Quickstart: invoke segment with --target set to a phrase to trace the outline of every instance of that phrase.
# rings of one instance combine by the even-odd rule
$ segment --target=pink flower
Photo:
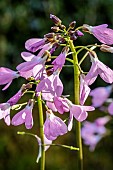
[[[39,64],[43,64],[47,61],[46,60],[50,54],[48,51],[45,51],[44,55],[39,57],[36,57],[36,56],[31,59],[31,61],[24,62],[18,65],[17,68],[17,69],[22,77],[28,78],[32,76],[33,76],[33,71],[34,67],[38,65]]]
[[[44,133],[47,139],[50,140],[55,140],[58,136],[63,135],[66,133],[67,133],[67,127],[65,123],[58,117],[53,114],[52,110],[47,110],[49,111],[46,111],[47,116],[46,120],[44,124]]]
[[[112,83],[113,81],[113,71],[107,66],[100,61],[98,59],[95,52],[93,51],[92,55],[90,52],[91,62],[92,60],[92,65],[89,71],[84,80],[85,80],[85,82],[89,85],[91,85],[96,79],[99,74],[100,76],[104,81],[108,83]],[[94,58],[93,56],[94,54]]]
[[[112,86],[109,86],[105,87],[101,87],[95,88],[95,89],[91,91],[90,96],[92,96],[92,105],[95,107],[99,107],[106,101],[110,94],[112,90]]]
[[[51,63],[55,66],[53,67],[54,69],[55,72],[58,68],[61,69],[62,69],[63,65],[64,65],[67,54],[69,50],[69,48],[67,47],[65,47],[58,57]]]
[[[7,101],[8,104],[9,102],[10,106],[11,106],[15,105],[22,96],[23,94],[22,90],[23,92],[23,88],[21,88],[16,94]]]
[[[88,31],[94,35],[100,42],[104,44],[111,45],[113,44],[113,30],[109,28],[106,28],[109,26],[106,24],[104,24],[96,26],[90,26],[86,24],[84,24],[83,27],[84,31]]]
[[[28,40],[25,42],[25,47],[28,51],[35,52],[40,49],[43,48],[44,44],[45,46],[45,41],[46,39],[33,38]]]
[[[36,55],[33,54],[29,52],[23,52],[22,51],[21,56],[25,61],[30,61],[34,58],[36,58]]]
[[[67,99],[67,104],[68,102],[70,112],[70,116],[68,124],[68,130],[71,131],[73,124],[73,116],[77,121],[81,122],[84,121],[87,117],[88,116],[88,112],[86,111],[91,111],[95,110],[95,108],[91,106],[85,106],[77,105],[73,104],[70,100]]]
[[[113,101],[108,107],[108,111],[110,115],[113,115]]]
[[[69,105],[67,104],[67,100],[65,98],[59,97],[54,97],[53,103],[51,102],[46,102],[47,106],[52,110],[56,112],[58,111],[61,115],[62,114],[65,112],[69,112]]]
[[[87,111],[91,111],[95,110],[95,108],[91,106],[83,106],[71,104],[73,105],[70,107],[70,114],[72,114],[76,120],[78,120],[80,122],[84,121],[87,117],[88,115]]]
[[[42,92],[42,96],[44,100],[51,101],[52,101],[55,96],[56,96],[60,97],[63,91],[63,85],[59,77],[59,72],[57,71],[55,72],[51,75],[48,77],[47,77],[40,81],[41,82],[37,85],[36,90],[37,94],[40,92]]]
[[[85,144],[88,145],[89,145],[89,147],[90,151],[94,151],[95,148],[98,142],[106,135],[107,135],[107,129],[104,127],[106,123],[110,120],[110,117],[108,116],[104,116],[106,117],[101,117],[96,119],[93,123],[86,121],[83,123],[82,131],[81,129],[81,134]]]
[[[11,107],[9,103],[4,103],[0,104],[0,119],[4,118],[5,123],[9,126],[10,124],[10,111]]]
[[[15,115],[12,119],[12,125],[17,126],[23,124],[24,122],[27,129],[31,129],[33,125],[32,108],[33,110],[34,100],[31,99],[31,101],[30,99],[26,107]]]
[[[84,75],[80,75],[80,103],[82,106],[85,102],[90,92],[90,89],[84,79],[85,79],[85,76]]]
[[[2,89],[5,90],[9,87],[12,82],[12,80],[19,77],[19,74],[17,72],[7,68],[3,67],[1,67],[0,70],[0,85],[8,84]]]

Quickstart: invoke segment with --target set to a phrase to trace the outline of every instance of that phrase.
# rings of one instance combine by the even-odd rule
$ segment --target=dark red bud
[[[70,23],[69,26],[71,29],[74,29],[76,24],[76,21],[74,21]]]
[[[52,19],[52,21],[53,21],[55,25],[61,25],[61,21],[62,22],[59,18],[52,14],[50,14],[50,19]]]
[[[52,31],[57,32],[60,30],[58,26],[53,26],[55,27],[51,27]]]

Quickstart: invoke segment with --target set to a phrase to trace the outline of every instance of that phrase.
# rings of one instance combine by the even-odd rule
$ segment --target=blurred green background
[[[43,37],[43,35],[49,32],[50,28],[53,24],[49,18],[50,13],[56,15],[63,20],[64,25],[68,26],[71,21],[76,20],[77,22],[77,26],[80,26],[85,23],[91,25],[97,25],[107,23],[111,29],[113,26],[113,0],[70,0],[55,0],[57,1],[49,0],[0,0],[0,66],[8,67],[15,70],[16,66],[23,61],[20,55],[21,52],[25,50],[24,45],[25,41],[30,38],[35,37]],[[39,170],[39,165],[35,163],[38,152],[38,145],[37,141],[33,137],[27,136],[21,136],[17,135],[17,131],[29,131],[25,129],[24,125],[17,127],[7,127],[2,119],[0,122],[0,170]],[[100,142],[97,146],[95,152],[89,152],[88,147],[84,146],[83,148],[84,156],[84,170],[113,170],[113,136],[111,135]],[[76,170],[76,152],[61,148],[52,146],[46,153],[46,170]],[[1,87],[0,88],[0,102],[5,102],[13,95],[18,91],[21,85],[25,81],[22,79],[18,79],[20,80],[15,80],[12,84],[6,91],[2,92]],[[61,77],[63,81],[65,89],[63,93],[73,95],[72,86],[73,79],[71,75],[73,71],[66,68],[62,71]],[[75,131],[69,133],[62,137],[60,137],[54,142],[70,145],[74,145],[75,141]],[[113,68],[113,54],[103,54],[102,52],[98,52],[100,60],[102,61],[112,68]],[[81,45],[93,43],[98,42],[95,38],[86,34],[86,36],[81,38],[77,40],[77,44]],[[39,126],[37,112],[37,107],[35,107],[33,113],[35,125],[31,131],[33,133],[38,134],[38,130]],[[97,116],[105,114],[96,109],[96,112],[90,114],[88,119],[92,119],[91,120]],[[106,84],[102,80],[98,78],[92,88],[99,86],[105,86]],[[89,70],[89,60],[83,63],[84,70]],[[110,128],[113,129],[113,125],[111,122]],[[91,104],[89,99],[88,104]],[[25,100],[27,96],[26,97],[21,100]]]

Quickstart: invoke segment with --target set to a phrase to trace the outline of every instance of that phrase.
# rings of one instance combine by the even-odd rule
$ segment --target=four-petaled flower
[[[107,135],[108,130],[105,128],[105,124],[110,120],[110,117],[108,116],[104,116],[106,117],[101,117],[97,118],[94,122],[85,121],[83,124],[82,131],[81,129],[81,134],[85,144],[88,145],[89,145],[89,149],[90,151],[94,151],[95,148],[97,144],[103,137]]]
[[[86,31],[87,31],[93,34],[100,42],[104,44],[111,45],[113,44],[113,30],[109,28],[106,28],[109,26],[106,24],[104,24],[96,26],[90,26],[86,24],[83,25],[83,30]]]
[[[28,129],[31,129],[33,125],[32,108],[33,110],[34,100],[32,99],[30,100],[29,98],[29,101],[25,108],[16,114],[12,119],[12,125],[17,126],[22,124],[25,123],[25,127]]]
[[[62,121],[63,120],[53,114],[52,110],[47,110],[46,113],[46,120],[44,124],[44,133],[47,139],[50,140],[55,140],[58,136],[63,135],[67,133],[67,128],[66,124]]]
[[[102,106],[102,104],[106,101],[110,94],[112,90],[112,86],[108,86],[106,87],[100,87],[96,88],[90,92],[90,96],[92,96],[92,104],[94,107],[98,107]]]
[[[93,51],[92,53],[89,53],[91,58],[92,64],[90,69],[88,73],[85,77],[85,79],[84,79],[87,84],[90,85],[95,81],[98,75],[100,75],[101,78],[106,82],[111,84],[112,82],[113,84],[113,70],[112,70],[107,66],[100,61],[99,60],[96,55],[97,54]]]
[[[12,82],[12,80],[19,77],[19,75],[17,71],[14,71],[8,68],[2,67],[0,67],[0,85],[2,85],[6,84],[6,86],[2,89],[5,90],[9,87]]]

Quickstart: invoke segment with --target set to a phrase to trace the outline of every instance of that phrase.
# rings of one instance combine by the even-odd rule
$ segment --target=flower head
[[[34,100],[30,99],[32,100],[29,100],[29,101],[25,108],[16,114],[12,119],[12,125],[17,126],[23,124],[24,122],[27,129],[31,129],[33,125],[32,108],[33,110]]]
[[[90,26],[86,24],[83,25],[83,30],[86,31],[87,31],[93,34],[100,42],[104,44],[111,45],[113,44],[113,30],[109,28],[106,28],[109,26],[106,24],[104,24],[96,26]]]
[[[8,84],[2,89],[5,90],[9,87],[12,82],[12,80],[19,77],[19,74],[17,72],[10,69],[9,68],[1,67],[0,70],[0,85]]]
[[[100,61],[98,59],[95,52],[93,51],[94,52],[90,53],[91,61],[92,61],[92,65],[88,73],[85,77],[85,79],[84,79],[87,84],[90,85],[95,81],[98,75],[100,75],[100,76],[104,81],[108,83],[112,83],[113,81],[113,71],[107,66]],[[94,54],[94,58],[93,56]]]
[[[11,107],[9,103],[4,103],[0,104],[0,119],[4,118],[5,123],[9,126],[10,124],[10,111]]]
[[[107,128],[106,130],[105,125],[110,119],[110,117],[108,116],[104,116],[106,117],[101,117],[96,119],[93,123],[91,122],[85,121],[83,124],[82,131],[81,129],[81,134],[85,144],[88,145],[89,145],[89,147],[90,151],[94,151],[95,148],[97,144],[107,133]]]
[[[63,91],[63,85],[59,77],[59,73],[57,71],[55,72],[51,75],[48,77],[47,77],[40,81],[41,82],[37,85],[36,90],[37,93],[42,92],[42,96],[44,100],[51,101],[52,101],[55,96],[59,96],[57,97],[61,96],[61,95]]]
[[[55,66],[53,67],[54,69],[55,72],[57,69],[62,69],[63,66],[65,62],[65,59],[69,50],[69,48],[65,47],[58,57],[51,63]]]
[[[85,102],[90,92],[90,89],[84,79],[85,79],[85,76],[84,75],[80,75],[80,103],[82,106]]]
[[[33,38],[28,40],[25,42],[25,47],[28,51],[35,52],[40,49],[43,48],[43,47],[45,44],[46,39]]]
[[[65,123],[58,117],[53,114],[52,110],[47,110],[49,111],[46,111],[47,116],[46,120],[44,124],[44,133],[47,139],[50,140],[55,140],[58,136],[63,135],[66,133],[67,133],[67,127]]]
[[[78,120],[80,122],[84,121],[87,117],[88,115],[87,111],[91,111],[95,110],[95,108],[91,106],[83,106],[71,104],[73,105],[70,107],[70,114],[72,114],[76,120]]]
[[[99,107],[106,101],[110,94],[112,90],[112,86],[109,86],[105,87],[101,87],[95,88],[95,89],[91,91],[90,96],[92,96],[92,105],[95,107]]]
[[[65,112],[69,112],[69,105],[67,104],[67,100],[65,98],[59,97],[56,96],[55,98],[54,96],[53,103],[48,101],[47,100],[46,104],[50,109],[56,112],[60,112],[58,113],[63,114]]]

